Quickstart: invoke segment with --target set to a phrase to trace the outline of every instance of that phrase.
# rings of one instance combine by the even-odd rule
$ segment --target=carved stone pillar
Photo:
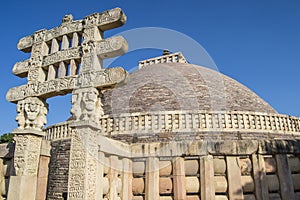
[[[100,178],[97,174],[98,166],[98,152],[97,137],[100,131],[98,127],[100,118],[103,114],[102,106],[98,90],[95,88],[83,88],[73,91],[72,102],[72,109],[71,111],[74,121],[71,127],[75,129],[75,133],[72,137],[69,172],[68,195],[68,200],[92,200],[101,198],[97,191],[97,186]]]
[[[43,125],[46,123],[47,105],[45,102],[38,98],[34,97],[30,97],[17,103],[17,110],[18,114],[16,118],[18,122],[19,126],[13,133],[15,134],[14,138],[15,142],[14,163],[14,176],[11,176],[10,181],[10,185],[8,193],[8,200],[36,200],[37,177],[38,173],[39,160],[41,148],[42,137],[44,136],[44,132],[42,130]]]
[[[98,175],[98,154],[97,137],[99,130],[96,125],[96,124],[91,121],[82,121],[78,122],[74,122],[71,127],[76,130],[72,138],[70,157],[69,173],[68,188],[68,200],[93,200],[100,199],[100,194],[97,189],[99,184],[100,175]]]

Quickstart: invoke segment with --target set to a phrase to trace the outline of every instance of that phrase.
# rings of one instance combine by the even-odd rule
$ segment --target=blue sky
[[[175,30],[188,36],[201,44],[215,62],[219,71],[239,81],[254,91],[276,109],[279,113],[300,116],[300,110],[299,106],[300,98],[299,90],[300,82],[300,1],[295,0],[285,1],[275,0],[271,1],[263,0],[229,0],[225,1],[219,0],[187,0],[183,1],[175,0],[122,0],[62,0],[40,1],[34,0],[20,1],[12,0],[3,2],[0,8],[1,26],[1,42],[0,49],[1,61],[0,66],[1,70],[0,77],[0,134],[8,132],[16,128],[17,124],[14,120],[16,115],[15,105],[5,100],[5,94],[9,88],[27,83],[26,81],[15,76],[10,71],[16,62],[27,59],[29,55],[19,51],[16,47],[18,41],[21,37],[29,35],[42,28],[50,29],[60,24],[62,17],[66,14],[72,14],[75,19],[80,19],[89,14],[104,11],[116,7],[122,7],[128,18],[127,23],[122,27],[106,32],[106,37],[128,30],[144,27],[157,27]],[[50,105],[50,112],[48,118],[49,124],[64,121],[69,114],[69,96],[47,100]],[[118,61],[124,68],[130,68],[140,60],[149,57],[157,56],[160,52],[159,50],[146,50],[133,53],[129,53]],[[166,45],[172,51],[178,50]],[[173,41],[180,46],[181,41]]]

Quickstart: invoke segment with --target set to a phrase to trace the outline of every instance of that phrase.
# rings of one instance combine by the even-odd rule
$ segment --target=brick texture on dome
[[[277,113],[272,107],[252,91],[240,83],[214,70],[199,66],[190,64],[178,63],[166,63],[162,64],[157,64],[146,66],[132,73],[128,81],[124,84],[116,86],[114,89],[103,91],[103,98],[104,110],[106,114],[115,114],[141,112],[181,110],[225,111],[244,111],[270,113]]]

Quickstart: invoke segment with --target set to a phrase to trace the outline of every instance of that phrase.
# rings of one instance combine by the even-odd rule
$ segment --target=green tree
[[[6,133],[0,136],[0,144],[5,143],[10,143],[14,141],[13,138],[14,134],[10,133]]]

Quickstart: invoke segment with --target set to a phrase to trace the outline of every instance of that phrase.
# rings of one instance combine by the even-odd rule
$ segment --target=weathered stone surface
[[[224,140],[226,141],[214,142],[213,141],[213,145],[209,145],[208,150],[209,153],[215,155],[248,155],[253,153],[257,151],[258,147],[258,142],[254,140],[241,140],[237,141],[231,140]]]
[[[244,175],[250,175],[252,172],[252,163],[250,159],[251,158],[241,158],[243,159],[239,159],[239,165],[241,170],[241,174]]]
[[[36,195],[36,188],[37,180],[36,176],[12,176],[10,179],[10,185],[8,195],[8,199],[19,200],[31,200],[35,199]]]
[[[111,68],[107,69],[94,72],[87,72],[79,75],[73,76],[69,76],[62,79],[56,79],[48,81],[41,82],[37,82],[30,84],[12,88],[7,93],[6,97],[8,101],[15,102],[19,101],[27,97],[38,96],[44,98],[48,98],[62,94],[70,93],[73,90],[80,88],[89,86],[99,88],[108,87],[116,84],[125,80],[128,75],[122,68]]]
[[[255,195],[250,194],[246,194],[245,196],[244,194],[244,200],[256,200],[256,199]]]
[[[48,173],[49,171],[48,166],[50,161],[50,157],[48,156],[40,156],[39,165],[38,173],[37,186],[36,196],[36,200],[45,200],[46,198],[47,187],[48,179]]]
[[[18,102],[17,107],[17,113],[16,122],[17,120],[19,126],[17,130],[31,129],[40,131],[46,123],[46,116],[48,112],[48,105],[42,100],[36,97],[29,97],[24,100]]]
[[[143,194],[145,190],[145,187],[144,178],[133,178],[132,183],[132,190],[134,195],[136,195]]]
[[[88,120],[93,122],[98,125],[100,117],[104,115],[99,91],[95,88],[84,88],[82,89],[78,89],[73,91],[72,98],[72,107],[71,111],[72,117],[74,121],[86,121]]]
[[[199,161],[197,160],[185,160],[184,165],[185,163],[185,174],[189,176],[194,176],[198,174],[199,172]]]
[[[189,197],[188,195],[186,199],[189,200],[200,200],[200,197],[195,195],[189,195]]]
[[[146,177],[145,182],[146,180],[145,186],[146,184],[145,191],[145,198],[146,200],[159,199],[159,162],[158,158],[152,157],[148,158],[147,157],[146,166]]]
[[[159,175],[162,176],[170,176],[172,173],[172,165],[171,161],[160,161],[159,164]]]
[[[162,194],[171,194],[173,192],[173,188],[172,179],[170,178],[160,178],[159,181],[159,193]]]
[[[201,199],[214,200],[215,194],[215,187],[213,165],[213,156],[209,155],[208,156],[204,156],[200,158],[200,175],[201,195]]]
[[[272,157],[264,157],[264,161],[265,169],[266,173],[275,173],[277,171],[277,167],[275,159]]]
[[[145,162],[133,162],[133,175],[136,176],[141,176],[145,174]]]
[[[266,178],[268,184],[269,192],[274,192],[279,191],[279,180],[277,176],[278,175],[267,175]]]
[[[294,190],[300,190],[300,174],[292,174],[292,178],[293,182]]]
[[[281,195],[282,199],[293,199],[295,198],[294,191],[293,183],[290,169],[288,164],[288,160],[287,155],[282,154],[278,154],[276,155],[275,155],[277,166],[277,171],[279,180],[280,188]]]
[[[228,189],[229,199],[243,199],[243,192],[241,182],[241,174],[239,166],[239,158],[237,157],[230,156],[226,156],[227,169],[228,185]]]
[[[215,176],[214,178],[215,192],[218,193],[223,193],[227,192],[227,190],[228,186],[227,181],[225,176]]]
[[[52,141],[51,144],[52,150],[51,148],[52,154],[52,155],[50,159],[49,168],[49,174],[51,174],[51,176],[49,176],[48,185],[47,195],[49,199],[62,199],[64,193],[65,195],[68,191],[68,185],[69,167],[70,155],[71,139],[68,139],[64,140],[60,140]],[[59,166],[59,170],[57,170],[57,166]]]
[[[214,173],[219,175],[220,173],[220,175],[225,174],[226,170],[226,163],[224,159],[220,159],[216,158],[213,162],[214,162]]]
[[[197,177],[187,177],[185,178],[186,186],[186,191],[187,195],[189,193],[196,193],[200,192],[200,185],[199,178]]]
[[[300,161],[298,157],[292,157],[288,158],[288,164],[292,173],[299,173],[300,171]]]
[[[250,176],[241,176],[241,182],[244,194],[245,193],[250,192],[254,192],[254,189],[255,187],[253,178]]]
[[[216,195],[215,198],[215,200],[228,200],[228,197],[224,195]]]
[[[186,187],[185,168],[185,164],[184,158],[180,157],[178,157],[174,159],[173,164],[173,186],[174,196],[174,200],[178,200],[185,199],[186,197]]]

